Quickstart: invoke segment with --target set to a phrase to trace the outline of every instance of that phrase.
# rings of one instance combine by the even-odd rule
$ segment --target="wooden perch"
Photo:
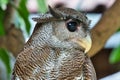
[[[94,55],[100,50],[103,48],[106,42],[110,37],[111,36],[120,28],[120,8],[119,10],[120,6],[120,0],[116,0],[116,1],[112,7],[104,13],[101,19],[97,24],[92,30],[92,34],[93,44],[91,49],[88,53],[89,56],[93,56]]]

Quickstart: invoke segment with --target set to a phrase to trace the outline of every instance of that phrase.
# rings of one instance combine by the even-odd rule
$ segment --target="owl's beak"
[[[87,53],[90,49],[92,45],[92,41],[90,36],[88,34],[85,38],[81,39],[77,39],[73,42],[75,42],[85,49],[85,53]]]

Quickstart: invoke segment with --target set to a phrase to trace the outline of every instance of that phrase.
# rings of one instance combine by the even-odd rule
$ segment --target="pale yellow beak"
[[[90,49],[92,45],[92,41],[90,36],[89,35],[84,38],[82,39],[75,39],[74,42],[75,42],[85,49],[85,53],[87,53]]]

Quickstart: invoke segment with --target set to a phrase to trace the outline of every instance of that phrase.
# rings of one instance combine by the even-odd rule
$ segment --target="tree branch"
[[[5,31],[9,30],[10,27],[13,19],[14,17],[15,10],[10,3],[10,0],[7,6],[7,9],[5,11],[4,21],[4,25]],[[21,0],[11,0],[11,2],[13,2],[15,6],[18,6],[20,1]]]
[[[117,31],[120,27],[120,8],[119,10],[120,6],[120,0],[116,0],[116,1],[112,7],[104,13],[101,19],[98,23],[92,30],[92,34],[93,44],[91,49],[88,53],[89,56],[91,56],[95,55],[98,51],[102,49],[106,42],[110,37],[111,35]]]
[[[16,28],[14,23],[12,22],[14,17],[15,10],[11,4],[9,2],[7,8],[8,9],[6,9],[4,18],[4,22],[3,25],[4,23],[5,34],[6,32],[5,36],[0,36],[0,45],[1,43],[0,47],[3,48],[7,49],[8,50],[13,53],[14,56],[16,57],[17,56],[19,51],[20,51],[21,48],[23,48],[24,42],[25,42],[23,34],[21,30]],[[20,5],[19,4],[20,0],[11,0],[15,5],[16,7]]]

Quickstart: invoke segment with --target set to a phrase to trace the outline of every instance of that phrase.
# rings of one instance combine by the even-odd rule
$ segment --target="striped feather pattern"
[[[36,25],[34,30],[33,33],[28,41],[25,45],[24,48],[18,56],[16,60],[15,67],[14,65],[12,80],[97,80],[93,65],[92,64],[89,57],[88,58],[84,51],[86,48],[81,45],[82,41],[80,42],[80,40],[82,40],[86,39],[86,35],[90,37],[89,30],[85,29],[85,27],[88,27],[88,20],[86,16],[80,12],[77,11],[69,8],[61,8],[59,9],[55,9],[52,11],[55,11],[54,14],[47,13],[44,15],[40,15],[40,18],[34,18],[34,20],[38,22]],[[85,25],[77,25],[77,27],[80,27],[74,32],[70,32],[66,27],[66,23],[67,21],[67,24],[70,20],[75,21],[78,20],[80,24],[82,23]],[[61,14],[60,15],[64,18],[71,19],[69,20],[58,21],[56,15],[55,17],[55,13]],[[80,43],[76,43],[74,40],[79,41]],[[61,18],[60,16],[60,20],[62,20]],[[85,45],[88,43],[84,43]],[[85,48],[84,50],[82,49]]]
[[[84,80],[98,80],[96,78],[96,74],[93,66],[91,60],[90,62],[90,58],[86,55],[85,57],[85,61],[83,65],[83,70]]]

